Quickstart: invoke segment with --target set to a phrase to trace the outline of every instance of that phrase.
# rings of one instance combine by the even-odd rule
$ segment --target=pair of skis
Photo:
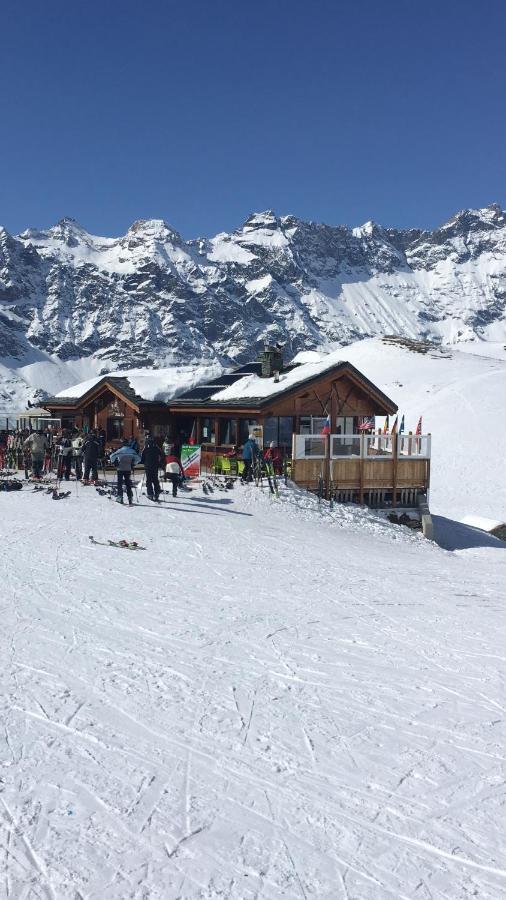
[[[90,540],[92,544],[97,545],[109,547],[113,547],[122,549],[137,550],[145,550],[146,548],[140,545],[135,541],[128,541],[123,539],[119,541],[115,541],[109,540],[106,542],[97,541],[93,536],[89,536],[89,540]]]
[[[275,473],[274,468],[272,462],[265,460],[264,462],[265,472],[267,479],[270,492],[272,494],[279,500],[279,487],[277,477]],[[261,473],[260,478],[261,480]]]

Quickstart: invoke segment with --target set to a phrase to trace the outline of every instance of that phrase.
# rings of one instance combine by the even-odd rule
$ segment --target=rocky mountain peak
[[[205,356],[226,365],[251,359],[267,338],[285,343],[287,355],[385,333],[444,343],[475,339],[506,340],[506,220],[498,203],[479,210],[463,210],[434,231],[386,228],[372,221],[356,228],[308,222],[293,216],[279,217],[271,210],[251,214],[238,230],[202,240],[186,241],[162,219],[141,219],[133,223],[122,238],[103,238],[88,234],[76,220],[65,218],[47,231],[29,229],[15,238],[0,229],[0,357],[20,360],[18,369],[12,369],[7,394],[20,384],[22,366],[36,359],[62,368],[78,363],[80,377],[89,365],[90,377],[102,367],[127,367],[196,361]],[[26,384],[16,396],[29,396]],[[55,376],[48,380],[54,390]]]
[[[179,233],[170,225],[162,219],[139,219],[130,226],[127,233],[141,236],[153,237],[157,239],[165,239],[174,236],[180,239]]]

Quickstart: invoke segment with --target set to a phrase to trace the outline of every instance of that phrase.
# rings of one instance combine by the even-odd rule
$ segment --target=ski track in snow
[[[159,507],[120,508],[89,488],[74,488],[71,498],[57,504],[45,493],[0,494],[2,591],[0,769],[0,897],[10,900],[177,900],[315,898],[354,900],[479,898],[493,900],[506,895],[505,603],[506,545],[488,539],[453,554],[359,510],[328,509],[300,491],[283,490],[279,502],[257,488],[237,486],[233,491],[204,495],[199,488]],[[142,553],[90,544],[89,533],[99,540],[135,539],[147,549]]]

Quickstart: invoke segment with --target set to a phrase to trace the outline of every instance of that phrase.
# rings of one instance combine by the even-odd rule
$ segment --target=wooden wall
[[[353,489],[366,491],[372,489],[392,489],[395,484],[398,489],[411,488],[427,489],[429,480],[429,461],[425,459],[398,459],[395,473],[394,468],[394,460],[390,458],[372,460],[355,458],[333,459],[329,465],[325,459],[302,459],[292,461],[292,479],[301,486],[313,489],[317,488],[320,475],[326,480],[328,470],[334,489]]]
[[[334,434],[337,416],[361,416],[385,414],[389,411],[346,372],[339,376],[332,372],[323,376],[312,386],[303,386],[297,391],[287,397],[281,397],[271,403],[267,409],[262,408],[262,414],[266,416],[292,416],[296,417],[312,415],[316,416],[331,415],[331,430]]]

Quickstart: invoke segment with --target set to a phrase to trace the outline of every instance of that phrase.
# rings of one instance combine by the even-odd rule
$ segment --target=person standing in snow
[[[164,466],[165,456],[163,451],[156,443],[153,437],[148,436],[143,450],[141,456],[141,462],[144,466],[145,470],[146,487],[148,499],[158,501],[161,491],[158,475],[159,468]]]
[[[95,432],[90,432],[86,437],[82,449],[84,461],[84,465],[83,484],[87,486],[90,482],[90,474],[93,481],[98,484],[98,463],[101,453],[101,448],[99,440]]]
[[[123,486],[125,487],[129,505],[133,505],[133,497],[131,477],[133,467],[141,461],[140,457],[129,445],[129,439],[125,437],[123,440],[122,447],[110,456],[110,460],[113,464],[117,464],[117,483],[118,493],[117,502],[123,503]]]
[[[30,451],[31,459],[32,474],[34,478],[39,479],[42,477],[46,445],[46,441],[42,432],[40,430],[29,435],[23,443],[23,448]]]
[[[72,443],[67,430],[63,430],[59,443],[59,454],[58,461],[57,476],[59,479],[63,478],[68,481],[70,479],[72,459]]]
[[[254,461],[260,456],[260,451],[258,446],[254,437],[250,436],[243,446],[242,459],[243,459],[244,467],[241,479],[244,483],[252,481],[253,478],[252,471]]]
[[[78,430],[72,439],[72,454],[74,461],[76,479],[82,479],[82,454],[84,442],[83,436]]]
[[[172,496],[177,497],[177,487],[181,480],[184,480],[184,471],[182,467],[180,459],[177,455],[173,447],[171,446],[168,453],[165,457],[165,467],[166,477],[172,484]]]

